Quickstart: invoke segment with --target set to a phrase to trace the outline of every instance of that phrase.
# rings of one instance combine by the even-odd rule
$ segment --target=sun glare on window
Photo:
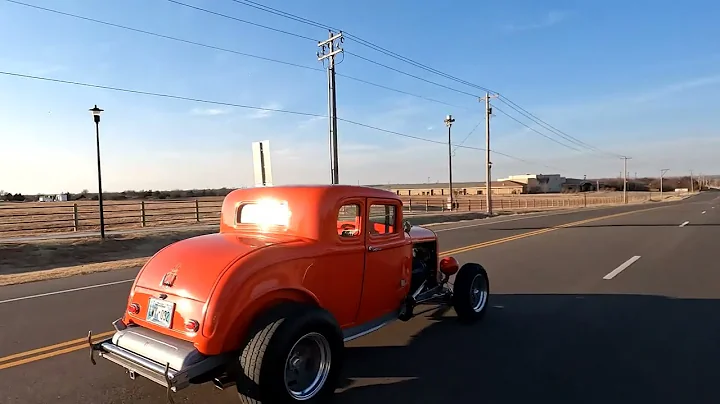
[[[272,226],[288,226],[291,214],[287,202],[270,199],[267,199],[243,205],[240,210],[238,223],[249,224],[256,224],[263,227]]]

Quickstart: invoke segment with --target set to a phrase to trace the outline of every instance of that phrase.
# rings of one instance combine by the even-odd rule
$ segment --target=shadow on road
[[[525,403],[534,401],[571,404],[584,403],[720,403],[720,388],[717,382],[718,366],[720,362],[720,322],[716,321],[720,303],[716,300],[677,299],[655,296],[627,295],[496,295],[492,301],[493,307],[483,322],[470,326],[459,325],[452,314],[437,320],[413,337],[408,346],[348,348],[347,378],[359,378],[337,394],[337,403],[435,403],[446,402]],[[387,378],[382,381],[363,378]]]

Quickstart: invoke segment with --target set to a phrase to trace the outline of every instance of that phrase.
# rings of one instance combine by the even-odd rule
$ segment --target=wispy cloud
[[[229,110],[225,109],[215,108],[195,108],[191,110],[191,114],[195,115],[212,116],[221,115],[229,113]]]
[[[502,27],[507,32],[516,32],[548,28],[558,24],[568,19],[571,14],[569,11],[562,11],[557,10],[553,11],[549,11],[541,20],[527,24],[507,24]]]
[[[315,124],[321,121],[323,121],[327,119],[328,118],[320,116],[318,117],[312,117],[305,120],[304,120],[298,124],[298,128],[300,129],[304,129],[310,127]]]
[[[720,84],[720,75],[712,75],[714,76],[699,77],[668,85],[662,87],[631,98],[630,102],[642,103],[651,101],[668,96],[672,94],[678,93],[697,88],[705,87],[713,85]]]
[[[257,110],[249,114],[247,118],[254,119],[264,119],[268,118],[276,112],[270,110],[282,109],[282,105],[276,102],[272,102],[267,104],[261,105],[262,108],[266,108],[263,110]]]
[[[34,75],[41,76],[50,75],[50,74],[62,71],[67,70],[67,67],[63,65],[51,65],[43,67],[33,68],[29,70],[29,74]]]

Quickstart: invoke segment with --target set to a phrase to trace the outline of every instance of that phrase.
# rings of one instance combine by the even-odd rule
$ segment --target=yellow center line
[[[457,248],[442,252],[438,255],[442,257],[487,247],[537,235],[546,233],[560,229],[567,228],[593,222],[627,215],[641,212],[645,212],[669,207],[674,205],[666,205],[668,206],[663,206],[625,212],[593,218],[583,220],[559,225],[520,234],[467,246]]]
[[[0,370],[13,367],[66,353],[83,349],[90,349],[87,343],[87,338],[79,338],[74,340],[64,342],[12,355],[0,358]],[[93,342],[97,342],[97,340],[111,335],[115,333],[115,331],[109,331],[94,335],[95,338]],[[13,359],[29,356],[46,351],[51,351],[46,353],[12,362],[7,362]],[[55,349],[64,347],[71,346],[67,348],[56,350]],[[80,345],[72,346],[76,344]]]
[[[9,368],[44,359],[83,349],[89,349],[87,342],[87,338],[80,338],[73,340],[64,342],[28,351],[15,354],[0,358],[0,370]],[[441,257],[487,247],[554,231],[563,228],[567,228],[601,220],[623,216],[631,214],[666,208],[674,205],[663,206],[625,212],[578,221],[519,234],[463,247],[453,249],[442,252],[438,255]],[[95,338],[104,338],[114,334],[115,331],[109,331],[94,335]],[[12,362],[8,362],[19,358],[25,358]],[[40,355],[30,356],[40,353]]]

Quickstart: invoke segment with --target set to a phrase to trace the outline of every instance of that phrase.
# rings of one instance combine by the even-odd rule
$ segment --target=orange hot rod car
[[[435,232],[403,221],[403,201],[391,192],[362,186],[283,186],[233,190],[223,201],[219,233],[185,239],[159,250],[141,269],[132,285],[124,315],[113,323],[116,331],[112,337],[93,344],[91,331],[88,336],[91,362],[95,364],[94,353],[125,368],[133,380],[138,374],[166,387],[168,400],[172,403],[172,393],[193,384],[211,382],[221,389],[235,384],[242,403],[269,403],[324,402],[333,396],[343,360],[344,342],[377,330],[394,319],[410,320],[416,305],[427,303],[451,304],[460,320],[472,322],[485,316],[489,295],[489,281],[484,267],[471,262],[460,266],[453,257],[440,257]],[[447,281],[455,275],[453,287]]]

